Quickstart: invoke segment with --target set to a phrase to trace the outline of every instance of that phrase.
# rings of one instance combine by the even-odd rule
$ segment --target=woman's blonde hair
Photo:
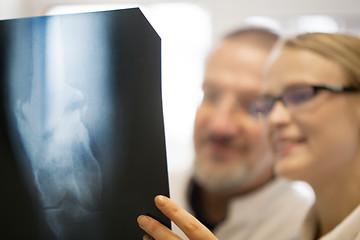
[[[323,56],[333,61],[339,65],[343,70],[349,81],[352,86],[360,88],[360,39],[352,35],[347,34],[331,33],[305,33],[292,38],[287,39],[283,42],[283,46],[289,47],[300,48],[312,51]]]

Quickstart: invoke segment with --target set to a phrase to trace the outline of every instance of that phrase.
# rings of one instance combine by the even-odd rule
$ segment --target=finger
[[[186,211],[180,207],[172,200],[164,196],[158,196],[155,198],[155,202],[160,211],[161,211],[169,218],[187,235],[189,239],[194,240],[213,240],[217,239],[212,233],[209,229],[208,229],[194,217]]]
[[[163,240],[183,240],[179,237],[168,228],[156,220],[148,216],[142,215],[140,216],[139,216],[137,220],[140,227],[147,233],[153,237],[149,238],[150,236],[145,235],[143,239],[150,240],[148,239]]]

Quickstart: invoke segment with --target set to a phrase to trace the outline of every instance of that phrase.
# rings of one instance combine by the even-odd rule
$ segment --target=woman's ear
[[[354,96],[353,106],[355,110],[355,112],[357,119],[359,130],[360,132],[360,94],[356,94],[355,98]]]
[[[347,96],[349,97],[348,100],[349,100],[348,103],[349,104],[348,106],[350,107],[353,114],[353,117],[356,118],[359,134],[360,132],[360,95],[359,93],[355,93]]]

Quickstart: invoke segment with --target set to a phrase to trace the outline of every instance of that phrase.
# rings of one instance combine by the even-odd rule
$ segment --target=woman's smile
[[[290,154],[297,149],[302,146],[305,142],[304,138],[283,137],[280,137],[273,140],[273,144],[274,148],[273,148],[276,154],[276,156],[282,157]]]

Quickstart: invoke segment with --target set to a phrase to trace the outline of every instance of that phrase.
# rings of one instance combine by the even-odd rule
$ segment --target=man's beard
[[[211,165],[210,167],[205,167],[200,163],[199,159],[195,160],[194,178],[197,183],[202,187],[210,191],[230,194],[238,190],[247,180],[249,176],[249,169],[247,164],[241,162],[235,166],[225,169],[221,169],[221,163],[219,163],[219,167],[216,166],[216,163]],[[215,158],[213,161],[217,161]]]

